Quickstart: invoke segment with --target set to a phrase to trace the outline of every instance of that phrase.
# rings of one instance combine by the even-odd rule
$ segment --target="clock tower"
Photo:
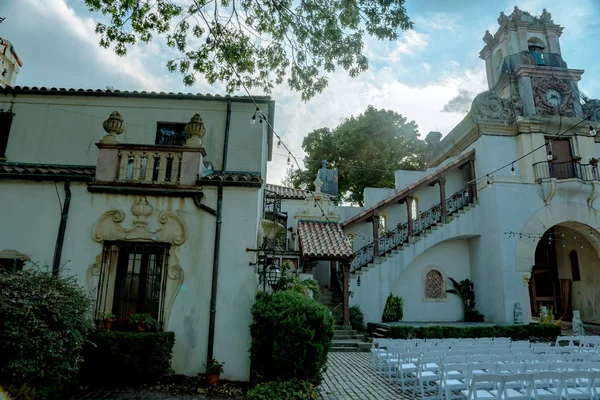
[[[583,112],[579,97],[578,83],[584,71],[582,70],[569,69],[562,57],[559,39],[564,28],[554,23],[551,14],[544,9],[539,18],[515,7],[513,12],[508,16],[501,12],[498,20],[499,28],[494,35],[487,30],[482,40],[486,43],[479,56],[485,61],[488,85],[499,97],[510,100],[513,104],[516,116],[539,115],[560,115],[566,117],[583,117]]]

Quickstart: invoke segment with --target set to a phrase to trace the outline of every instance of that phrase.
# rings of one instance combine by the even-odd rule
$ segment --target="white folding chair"
[[[493,360],[497,363],[513,363],[517,361],[517,355],[513,354],[507,354],[503,355],[495,355]]]
[[[565,400],[592,400],[592,392],[593,374],[589,371],[571,371],[562,373],[562,395]]]
[[[582,370],[586,370],[594,372],[596,372],[600,371],[600,363],[598,362],[591,362],[587,361],[589,362],[581,362],[578,369]]]
[[[525,363],[512,363],[510,364],[497,364],[497,368],[496,373],[506,375],[522,374],[525,373],[526,365]],[[505,383],[505,388],[519,389],[521,388],[520,384],[511,381]]]
[[[459,363],[449,364],[443,363],[440,384],[442,394],[446,400],[457,399],[463,399],[462,391],[468,390],[468,385],[467,380],[469,376],[469,365],[466,363]]]
[[[493,374],[481,374],[479,375],[473,375],[469,384],[469,389],[461,392],[468,400],[487,399],[502,399],[503,387],[505,379],[505,375]],[[481,387],[489,387],[489,390],[481,389]],[[494,390],[494,393],[490,392]]]
[[[410,352],[408,353],[400,354],[398,363],[395,368],[396,374],[394,378],[396,382],[399,382],[403,391],[406,390],[406,386],[409,382],[414,385],[416,382],[416,377],[418,358],[420,354],[416,352]]]
[[[534,373],[533,398],[536,400],[562,400],[562,373],[557,371],[543,371]]]
[[[500,399],[522,400],[530,400],[531,396],[533,379],[533,374],[521,373],[515,374],[506,375],[505,378],[502,393]],[[489,391],[493,395],[497,395],[496,390]]]
[[[562,372],[568,372],[575,371],[579,369],[579,364],[581,363],[575,362],[556,362],[558,363],[553,363],[552,368],[554,370]]]
[[[471,363],[475,364],[483,362],[488,362],[486,363],[494,362],[494,357],[493,355],[485,354],[486,355],[480,354],[476,354],[478,355],[472,355],[468,356],[468,362]]]
[[[466,356],[468,355],[468,351],[464,350],[458,350],[450,349],[452,350],[448,350],[445,354],[447,356]]]
[[[489,354],[494,355],[507,355],[511,354],[511,349],[508,347],[492,347]]]
[[[421,395],[421,399],[428,398],[441,398],[441,393],[439,385],[441,379],[442,361],[442,357],[424,357],[419,359],[417,366],[417,384],[419,387]],[[416,391],[416,386],[413,391],[413,396]],[[424,397],[427,392],[428,397]]]
[[[468,361],[468,357],[466,356],[445,356],[443,360],[443,364],[455,364],[460,363],[458,364],[467,363]]]
[[[553,364],[549,362],[536,362],[532,363],[527,363],[525,372],[530,373],[534,373],[553,370]]]
[[[531,345],[532,344],[528,341],[512,341],[510,347],[513,348],[529,348]]]

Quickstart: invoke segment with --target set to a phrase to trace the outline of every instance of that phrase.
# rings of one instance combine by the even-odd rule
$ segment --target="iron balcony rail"
[[[540,182],[545,179],[554,178],[558,180],[571,179],[575,178],[584,181],[600,181],[600,175],[598,171],[597,164],[584,164],[574,161],[557,162],[551,161],[544,161],[533,164],[536,182]]]
[[[409,241],[408,222],[396,225],[398,226],[393,230],[385,233],[382,237],[378,238],[378,245],[379,251],[377,256],[381,256]],[[437,204],[428,210],[418,214],[417,218],[413,219],[413,236],[417,236],[430,227],[435,225],[441,221],[442,217],[442,211],[441,204]],[[450,216],[471,203],[473,198],[471,186],[467,189],[461,190],[455,193],[446,199],[446,203],[447,215]],[[358,270],[374,260],[374,243],[371,242],[354,253],[354,258],[351,263],[351,272]]]

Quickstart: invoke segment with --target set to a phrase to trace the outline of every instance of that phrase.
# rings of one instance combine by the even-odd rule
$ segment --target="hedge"
[[[273,381],[256,385],[256,386],[247,393],[246,399],[249,400],[310,400],[317,399],[319,396],[317,389],[309,382],[299,380],[295,378],[289,381]]]
[[[152,382],[169,371],[175,337],[173,332],[143,332],[99,331],[89,336],[90,343],[86,345],[83,352],[82,379],[88,383],[99,384],[105,381],[112,382]]]
[[[560,326],[554,325],[549,325],[532,324],[528,325],[484,326],[461,327],[443,326],[428,326],[415,328],[410,326],[391,326],[387,337],[401,339],[415,338],[422,339],[447,338],[471,338],[494,337],[508,337],[514,340],[527,340],[531,338],[555,338],[561,334],[561,330]]]

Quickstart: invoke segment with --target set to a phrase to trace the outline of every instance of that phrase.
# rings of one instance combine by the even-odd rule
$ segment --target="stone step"
[[[334,339],[335,339],[339,336],[352,336],[356,334],[356,331],[352,330],[341,329],[339,330],[334,330]]]
[[[339,347],[333,346],[330,351],[333,352],[359,352],[359,351],[358,347]]]
[[[364,339],[364,335],[335,335],[333,339],[334,341],[343,340],[350,340],[363,341]]]

